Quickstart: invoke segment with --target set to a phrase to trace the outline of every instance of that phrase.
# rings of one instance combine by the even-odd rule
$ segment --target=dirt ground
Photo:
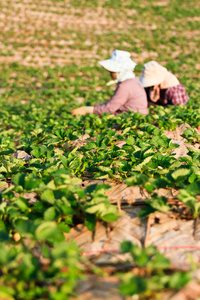
[[[138,63],[148,59],[160,60],[162,52],[174,59],[179,57],[183,50],[183,45],[174,44],[172,49],[166,42],[158,46],[161,41],[157,41],[158,45],[156,51],[150,49],[146,49],[145,44],[149,42],[154,48],[153,35],[155,31],[159,29],[159,24],[162,20],[161,16],[151,19],[151,15],[145,15],[141,21],[139,13],[136,9],[116,10],[109,7],[101,7],[100,2],[98,7],[73,7],[70,0],[52,2],[47,0],[38,1],[28,0],[11,0],[7,1],[1,1],[0,18],[0,63],[18,62],[23,65],[36,67],[49,66],[62,66],[75,62],[75,63],[88,62],[89,58],[91,64],[103,57],[107,57],[111,54],[113,47],[109,41],[113,40],[114,47],[123,47],[127,49],[133,49],[133,46],[139,48],[138,52],[133,50],[131,51],[132,56]],[[183,19],[176,19],[171,23],[170,27],[166,26],[166,34],[170,40],[173,37],[178,34],[184,41],[184,52],[186,56],[191,54],[191,48],[194,55],[198,55],[198,38],[200,30],[181,30],[181,23],[189,22],[194,23],[199,21],[199,17],[187,17]],[[169,1],[155,1],[154,4],[166,11]],[[149,2],[143,1],[140,7],[145,7]],[[195,69],[199,70],[199,65],[197,61]],[[198,7],[198,3],[195,3],[193,8]]]

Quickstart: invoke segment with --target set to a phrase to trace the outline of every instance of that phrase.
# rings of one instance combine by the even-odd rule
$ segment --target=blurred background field
[[[148,1],[117,0],[113,1],[105,0],[101,1],[95,0],[71,0],[49,1],[43,0],[9,0],[0,2],[0,66],[1,70],[0,83],[1,93],[5,93],[6,98],[10,101],[25,100],[32,99],[33,94],[41,98],[48,94],[47,90],[56,91],[64,95],[66,102],[69,95],[71,100],[77,98],[82,101],[81,97],[86,97],[86,101],[101,101],[101,94],[94,92],[101,90],[103,94],[107,90],[105,83],[109,75],[96,63],[100,60],[109,58],[113,50],[117,49],[130,51],[133,59],[137,64],[135,71],[137,75],[141,75],[142,65],[149,60],[156,60],[177,75],[182,84],[186,86],[188,92],[194,100],[199,94],[200,62],[199,50],[200,46],[200,5],[199,1],[184,0]]]

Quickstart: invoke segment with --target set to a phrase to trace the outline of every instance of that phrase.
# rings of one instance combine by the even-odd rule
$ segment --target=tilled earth
[[[194,68],[198,71],[200,67],[200,63],[198,58],[199,48],[198,46],[200,30],[195,27],[200,20],[198,16],[192,17],[188,16],[170,20],[168,23],[164,22],[162,15],[157,14],[153,17],[149,7],[149,13],[142,12],[149,5],[149,1],[144,1],[140,4],[140,8],[135,9],[124,6],[117,10],[109,6],[105,6],[106,1],[99,1],[99,5],[90,7],[70,4],[74,1],[26,0],[9,0],[0,2],[0,34],[1,38],[0,47],[0,63],[6,63],[17,62],[24,65],[37,67],[46,66],[63,66],[73,62],[77,64],[82,63],[86,64],[89,58],[91,65],[103,57],[109,56],[114,48],[124,48],[131,52],[133,57],[137,63],[142,63],[147,59],[162,60],[163,55],[176,59],[184,52],[185,56],[192,55],[197,58]],[[170,1],[154,1],[153,5],[167,13]],[[171,46],[169,41],[175,37],[179,38],[182,43],[175,43]],[[187,70],[188,64],[185,62],[182,67],[186,73],[191,71]],[[198,1],[192,5],[194,9],[199,9],[199,3]],[[199,75],[193,72],[191,76],[199,78]],[[165,32],[160,32],[159,26],[161,25]],[[190,24],[191,29],[187,29],[187,24]],[[184,31],[183,27],[183,23],[186,27]],[[159,34],[154,35],[158,30]],[[183,5],[184,9],[188,8]]]

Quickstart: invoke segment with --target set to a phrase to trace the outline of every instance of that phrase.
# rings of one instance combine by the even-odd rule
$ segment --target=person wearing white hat
[[[115,50],[112,55],[110,59],[104,60],[98,63],[111,73],[112,81],[108,82],[107,85],[118,83],[114,94],[109,101],[104,104],[95,106],[85,106],[75,109],[71,113],[74,115],[84,115],[88,113],[93,113],[99,115],[99,116],[104,113],[110,113],[115,115],[119,113],[126,112],[130,110],[134,112],[139,112],[146,115],[148,114],[148,106],[147,97],[144,89],[138,78],[135,77],[133,70],[137,64],[131,60],[129,52],[120,50]]]
[[[155,61],[151,61],[144,64],[142,75],[139,79],[145,89],[149,103],[149,105],[153,105],[157,104],[165,106],[170,104],[173,105],[177,105],[179,104],[183,106],[188,102],[189,98],[184,86],[180,84],[176,76],[171,73],[164,67]]]

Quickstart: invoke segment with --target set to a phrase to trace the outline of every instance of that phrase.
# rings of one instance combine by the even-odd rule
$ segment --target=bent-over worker
[[[95,106],[84,106],[73,110],[72,113],[74,115],[84,115],[88,113],[93,113],[99,115],[99,116],[104,113],[110,113],[115,115],[121,113],[130,111],[137,112],[147,115],[148,113],[148,106],[147,97],[144,89],[138,78],[135,77],[133,70],[137,64],[130,59],[130,53],[126,51],[115,50],[111,58],[106,60],[100,61],[99,64],[109,71],[112,79],[114,79],[106,85],[117,83],[117,86],[114,94],[109,101],[104,104]]]
[[[184,86],[180,84],[176,76],[171,73],[164,67],[155,61],[150,61],[145,64],[143,68],[143,72],[141,78],[140,76],[140,81],[145,89],[147,96],[149,105],[154,105],[156,104],[164,106],[169,105],[177,105],[179,104],[183,106],[188,102],[189,98]]]

